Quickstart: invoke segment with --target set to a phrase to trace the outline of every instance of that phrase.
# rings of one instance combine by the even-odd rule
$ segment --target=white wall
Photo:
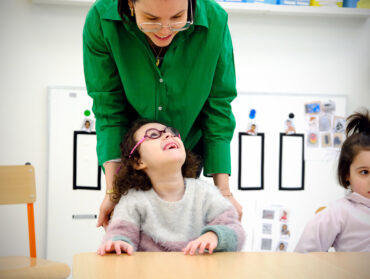
[[[47,93],[46,86],[51,85],[84,85],[82,57],[82,31],[84,19],[89,7],[42,5],[36,5],[27,0],[1,0],[0,5],[0,101],[0,123],[1,131],[0,164],[24,164],[27,160],[34,165],[36,170],[37,194],[37,201],[35,205],[37,255],[43,257],[45,252],[46,212],[47,148],[48,144],[47,123]],[[17,206],[11,206],[16,208],[17,214],[9,214],[10,208],[0,208],[1,235],[0,239],[0,255],[28,254],[27,226],[22,233],[13,228],[18,224],[27,224],[25,219],[18,222],[18,218],[25,213],[23,207]],[[6,234],[3,226],[8,227],[10,233]],[[22,238],[21,233],[27,238]],[[9,244],[12,239],[13,245]]]
[[[0,5],[0,123],[1,131],[0,164],[22,164],[28,160],[36,167],[37,193],[37,201],[35,205],[38,256],[43,257],[45,253],[47,170],[47,95],[46,86],[51,85],[84,86],[82,58],[82,28],[88,7],[32,4],[30,0],[1,0]],[[230,28],[234,43],[238,86],[239,90],[254,92],[269,92],[331,94],[343,94],[348,96],[348,113],[361,106],[370,102],[370,20],[355,19],[270,15],[230,14]],[[16,206],[0,207],[0,221],[2,228],[0,238],[0,255],[28,254],[27,238],[23,242],[22,237],[27,237],[26,229],[26,217],[21,218],[26,209]],[[320,182],[320,176],[308,173],[307,175]],[[25,228],[20,232],[14,229],[18,223]],[[10,233],[5,233],[4,226],[9,228]],[[10,208],[15,208],[16,213],[10,213]],[[235,168],[233,180],[237,172]],[[233,184],[234,192],[237,184]]]
[[[260,92],[291,93],[295,95],[317,94],[328,95],[347,95],[347,114],[362,106],[370,107],[370,19],[299,16],[263,15],[232,13],[229,19],[231,34],[234,42],[237,79],[237,85],[239,92]],[[305,191],[279,191],[277,183],[278,175],[278,170],[274,171],[268,166],[277,166],[278,154],[265,152],[265,191],[238,191],[234,190],[234,194],[243,205],[244,209],[243,224],[247,231],[248,236],[245,248],[252,249],[253,234],[255,214],[261,205],[278,204],[283,205],[290,210],[290,225],[291,237],[288,250],[293,250],[308,219],[312,217],[317,208],[343,196],[344,192],[338,185],[336,178],[336,165],[335,156],[331,156],[332,159],[324,161],[306,161]],[[237,158],[233,158],[233,175],[230,181],[236,190],[237,180]],[[237,119],[237,131],[243,131],[248,121],[244,119]],[[248,112],[252,107],[246,102],[243,107]],[[235,132],[232,146],[236,146]],[[270,140],[269,136],[266,140],[267,148]],[[285,104],[275,104],[284,108]],[[313,96],[313,101],[319,97]],[[235,108],[241,108],[239,103]],[[272,119],[277,116],[271,115]]]

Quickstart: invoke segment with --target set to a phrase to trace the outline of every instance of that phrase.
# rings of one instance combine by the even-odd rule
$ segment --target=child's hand
[[[97,254],[102,256],[106,254],[108,252],[113,252],[115,251],[118,256],[119,254],[120,256],[121,252],[125,252],[129,255],[132,255],[133,251],[133,246],[128,243],[120,240],[116,241],[112,241],[110,240],[100,246],[97,251]]]
[[[182,249],[182,250],[186,256],[186,254],[193,255],[199,248],[198,253],[202,255],[207,247],[209,254],[212,254],[214,249],[216,248],[218,243],[218,239],[217,235],[213,232],[207,232],[196,239],[188,243],[186,247]]]

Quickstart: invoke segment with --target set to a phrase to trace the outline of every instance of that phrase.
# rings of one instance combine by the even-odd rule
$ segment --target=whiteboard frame
[[[238,189],[241,190],[263,190],[264,188],[264,148],[265,142],[264,137],[264,133],[258,133],[255,135],[251,135],[247,133],[243,132],[239,132],[239,154],[238,159],[239,157],[238,168]],[[242,186],[242,139],[244,136],[249,137],[249,136],[254,137],[260,137],[261,139],[261,157],[260,161],[261,163],[260,181],[260,185],[255,187]]]
[[[305,153],[304,149],[305,143],[304,134],[292,134],[280,133],[280,138],[279,159],[279,190],[304,190],[305,172],[305,159],[304,155]],[[302,157],[301,180],[301,185],[297,185],[297,187],[287,187],[283,185],[282,186],[282,182],[283,176],[282,178],[283,169],[283,165],[282,167],[283,161],[283,138],[286,137],[300,137],[302,141],[302,149],[300,153]],[[297,156],[300,154],[296,154]]]
[[[76,131],[74,131],[73,155],[73,190],[96,190],[100,191],[101,189],[101,166],[97,165],[97,185],[95,186],[91,186],[77,185],[77,167],[78,157],[77,159],[78,153],[77,147],[78,145],[78,135],[91,135],[96,136],[96,132]]]

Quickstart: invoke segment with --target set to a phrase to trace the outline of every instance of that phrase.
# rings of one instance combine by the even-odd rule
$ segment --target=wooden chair
[[[21,165],[17,166],[0,166],[0,205],[9,204],[27,204],[28,225],[29,233],[29,243],[30,257],[0,257],[0,279],[10,278],[67,278],[70,273],[70,269],[67,264],[59,263],[37,258],[36,253],[34,214],[33,203],[35,202],[36,198],[35,171],[33,165]],[[7,228],[7,224],[1,224],[1,229],[3,230]]]

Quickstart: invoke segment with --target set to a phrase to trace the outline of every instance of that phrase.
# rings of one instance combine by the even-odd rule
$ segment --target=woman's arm
[[[219,173],[213,175],[214,184],[218,187],[222,195],[228,199],[233,204],[236,209],[238,213],[239,222],[240,220],[241,222],[243,212],[242,211],[242,207],[238,202],[233,196],[230,190],[229,183],[229,175],[224,173]]]
[[[220,40],[220,51],[213,79],[211,90],[206,102],[202,110],[202,122],[204,150],[204,175],[209,176],[216,174],[231,174],[230,144],[235,128],[235,120],[232,110],[231,103],[237,95],[233,50],[232,43],[227,23],[225,22],[222,38]]]
[[[205,175],[212,175],[214,182],[219,188],[222,194],[230,200],[237,210],[240,221],[242,217],[242,207],[234,198],[231,194],[229,184],[229,176],[231,172],[230,143],[234,132],[235,124],[235,120],[232,112],[231,103],[237,94],[236,89],[236,84],[233,48],[230,33],[228,27],[226,17],[222,37],[220,42],[221,46],[210,94],[202,111],[203,116],[204,146],[204,171]]]
[[[106,229],[108,225],[110,217],[110,215],[112,212],[116,204],[110,199],[111,194],[106,193],[102,202],[100,206],[98,220],[96,226],[98,227],[103,226],[105,230]],[[120,165],[120,163],[112,162],[107,162],[105,163],[104,164],[105,171],[106,187],[106,192],[112,191],[113,189],[113,184],[114,176],[116,172]]]
[[[215,251],[240,251],[245,241],[245,232],[238,218],[238,215],[234,207],[221,196],[218,190],[213,187],[204,186],[208,188],[203,203],[206,225],[202,230],[202,234],[209,232],[214,232],[218,238],[218,243]]]
[[[106,162],[113,159],[120,158],[120,144],[127,125],[126,107],[127,103],[124,96],[124,91],[115,61],[104,37],[100,14],[94,5],[90,10],[86,18],[83,33],[83,48],[84,70],[87,89],[89,96],[93,98],[93,110],[96,120],[97,146],[97,152],[99,165],[104,165],[107,191],[112,189],[114,176],[118,163]],[[110,215],[113,210],[115,205],[106,194],[100,206],[99,217],[98,216],[97,227],[102,226],[106,229]]]
[[[108,39],[105,37],[99,12],[95,5],[88,11],[83,31],[83,55],[84,71],[87,91],[89,95],[93,100],[93,105],[92,109],[96,120],[97,146],[97,150],[99,165],[113,159],[120,158],[120,143],[128,125],[128,114],[127,109],[128,105],[121,80],[116,63],[110,49]],[[108,24],[115,24],[113,21]],[[124,46],[121,47],[123,52]]]
[[[113,252],[115,251],[118,255],[121,252],[125,252],[130,255],[135,251],[136,251],[140,241],[140,213],[136,210],[132,210],[135,208],[137,201],[134,197],[133,199],[130,193],[121,198],[120,202],[116,206],[113,217],[106,230],[106,233],[98,250],[98,254],[103,255],[107,252]]]

